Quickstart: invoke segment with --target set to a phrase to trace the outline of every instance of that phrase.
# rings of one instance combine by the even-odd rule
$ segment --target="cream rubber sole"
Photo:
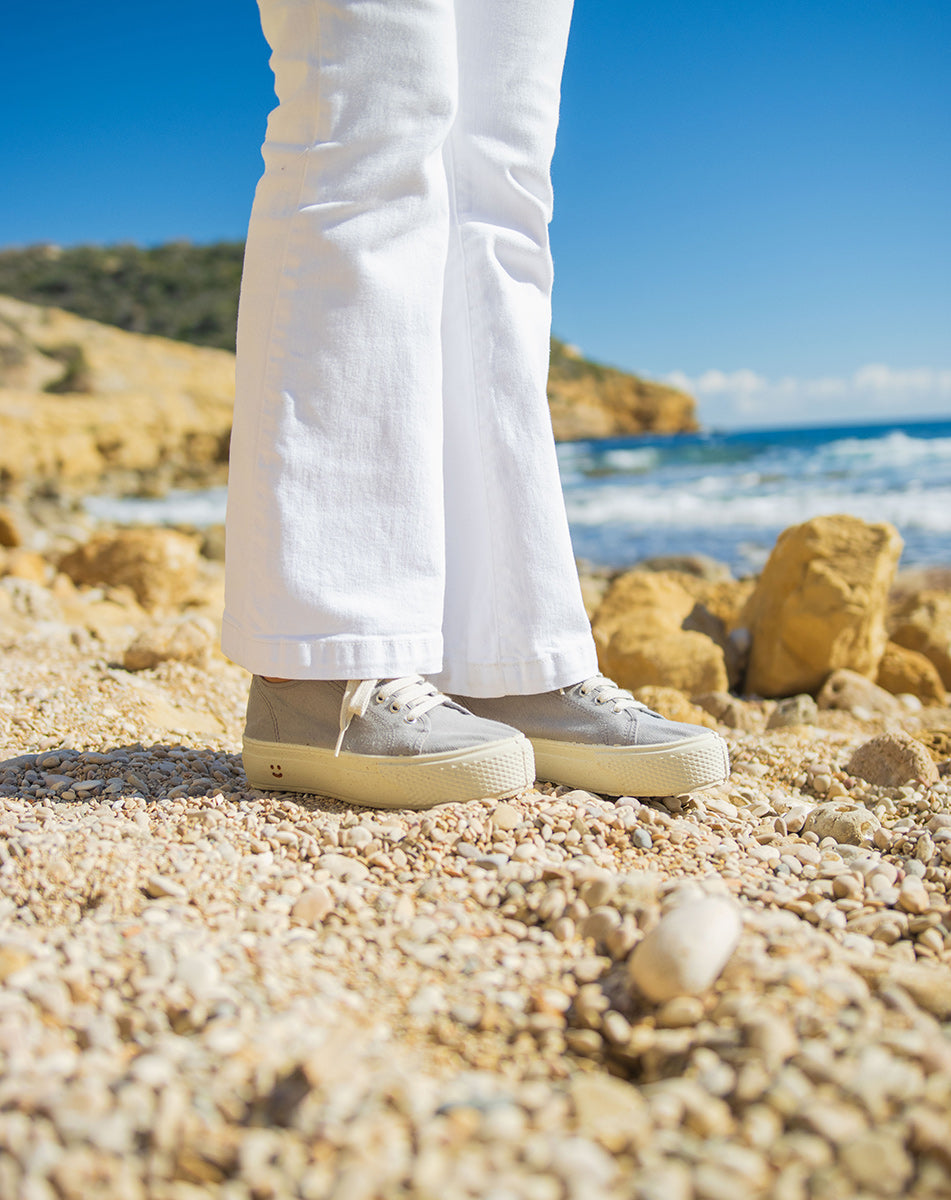
[[[303,745],[268,742],[244,736],[243,761],[249,784],[255,788],[322,795],[363,806],[384,809],[425,809],[441,803],[513,796],[534,784],[535,774],[531,743],[519,733],[512,737],[465,749],[427,755],[385,756],[359,755],[343,751],[336,757],[332,750]]]
[[[725,741],[712,732],[670,743],[645,746],[610,746],[532,738],[537,775],[540,780],[564,784],[604,794],[643,797],[676,795],[725,782],[729,775],[729,755]]]

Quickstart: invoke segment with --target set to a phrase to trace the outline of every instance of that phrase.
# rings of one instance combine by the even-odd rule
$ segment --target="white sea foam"
[[[718,495],[704,487],[689,492],[648,487],[608,486],[594,489],[572,491],[566,498],[569,520],[576,525],[626,524],[689,528],[699,531],[733,526],[758,529],[779,529],[823,514],[846,513],[870,522],[889,521],[896,525],[951,534],[951,487],[925,492],[916,490],[886,495],[858,494],[845,491],[804,489],[799,492],[786,491],[769,494]]]

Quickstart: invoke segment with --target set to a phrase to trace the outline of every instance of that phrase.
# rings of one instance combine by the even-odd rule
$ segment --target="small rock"
[[[818,712],[818,707],[815,700],[808,693],[803,693],[780,700],[767,720],[767,729],[781,728],[799,725],[812,725],[816,723]]]
[[[60,569],[76,583],[89,585],[128,586],[141,604],[147,608],[179,604],[186,598],[197,576],[198,550],[193,538],[169,529],[150,528],[121,530],[114,533],[101,533],[60,560]]]
[[[22,545],[23,540],[18,523],[9,509],[3,508],[0,512],[0,547],[15,548]]]
[[[656,1015],[657,1027],[672,1029],[690,1027],[695,1026],[704,1016],[704,1007],[702,1001],[693,995],[679,995],[668,1000],[661,1006]]]
[[[841,805],[837,802],[817,805],[806,818],[803,828],[804,832],[814,832],[819,838],[832,837],[836,842],[853,845],[859,845],[874,834],[881,827],[881,823],[874,813],[863,807]]]
[[[858,748],[853,754],[846,767],[848,772],[876,786],[897,787],[919,779],[927,783],[937,782],[939,777],[937,769],[931,756],[922,744],[905,732],[895,731],[878,735]]]
[[[192,617],[158,624],[144,631],[129,645],[123,656],[123,666],[130,671],[150,669],[165,661],[177,661],[201,666],[206,664],[210,656],[214,640],[214,628],[209,620]]]
[[[494,827],[500,830],[507,831],[515,828],[522,822],[523,816],[515,806],[505,803],[499,803],[493,811],[490,818]]]
[[[868,713],[889,716],[899,715],[903,708],[893,695],[856,671],[843,668],[832,672],[826,680],[817,698],[818,709],[850,711],[858,709]]]
[[[317,861],[318,867],[329,872],[334,878],[345,881],[361,881],[367,879],[370,873],[369,868],[361,861],[344,855],[332,853],[324,853]]]
[[[629,968],[630,981],[651,1001],[659,1003],[677,996],[702,994],[716,980],[739,941],[742,925],[739,909],[734,902],[724,897],[703,897],[679,905],[663,917],[659,923],[636,947],[631,957]]]
[[[876,683],[894,695],[912,695],[924,704],[944,705],[947,701],[947,694],[938,670],[931,660],[918,651],[889,642],[879,665]]]
[[[180,882],[167,876],[159,874],[153,874],[148,877],[146,889],[147,894],[153,898],[159,898],[166,897],[182,899],[187,897],[188,893],[184,885]]]
[[[922,879],[913,874],[908,876],[900,883],[897,905],[902,911],[912,914],[924,914],[930,909],[930,897]]]
[[[176,977],[196,999],[205,998],[217,988],[220,978],[219,968],[213,958],[206,954],[192,952],[181,959],[176,970]]]
[[[714,718],[719,723],[728,727],[754,733],[762,727],[761,719],[756,709],[748,703],[733,696],[728,692],[709,692],[693,697],[693,702]]]
[[[317,886],[304,891],[295,902],[291,910],[290,917],[292,923],[303,926],[314,926],[320,923],[333,909],[334,905],[332,896],[326,888]]]
[[[895,1135],[876,1130],[862,1134],[843,1145],[841,1152],[843,1165],[856,1184],[877,1194],[898,1196],[906,1194],[905,1188],[914,1173],[914,1165],[903,1144]]]
[[[648,1106],[635,1087],[623,1081],[606,1075],[586,1074],[573,1077],[568,1093],[573,1104],[579,1133],[599,1143],[612,1153],[620,1152],[633,1142],[642,1142],[649,1128]]]

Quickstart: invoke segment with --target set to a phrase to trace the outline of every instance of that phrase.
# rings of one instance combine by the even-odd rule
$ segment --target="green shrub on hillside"
[[[59,306],[79,315],[134,332],[156,334],[196,344],[234,350],[238,293],[244,248],[242,242],[222,242],[206,245],[177,242],[151,248],[122,244],[108,247],[80,246],[65,249],[47,245],[0,251],[0,292],[34,304]]]

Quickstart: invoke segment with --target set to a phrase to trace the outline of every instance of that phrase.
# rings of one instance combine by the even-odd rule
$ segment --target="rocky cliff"
[[[548,393],[555,437],[562,441],[648,433],[667,434],[695,432],[698,428],[695,400],[684,392],[625,372],[588,361],[570,346],[553,338]]]
[[[170,484],[218,482],[224,477],[232,411],[234,359],[227,351],[188,345],[159,337],[128,333],[63,311],[0,297],[0,491],[72,492],[97,488],[119,490],[162,489]]]
[[[225,475],[233,396],[234,357],[230,352],[121,330],[57,309],[0,297],[0,491],[73,493],[88,490],[161,491],[171,485],[220,483]],[[549,391],[555,436],[562,440],[643,432],[672,433],[696,429],[694,401],[687,395],[587,361],[557,340],[553,345]]]

